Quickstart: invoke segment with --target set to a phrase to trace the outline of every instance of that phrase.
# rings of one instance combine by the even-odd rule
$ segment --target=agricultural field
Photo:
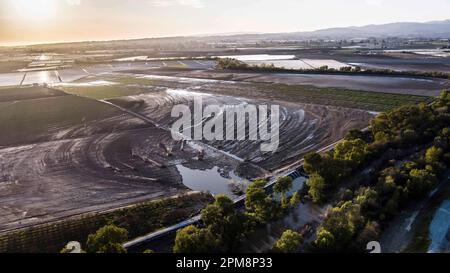
[[[168,79],[164,77],[149,77],[130,74],[108,74],[100,76],[85,78],[74,83],[50,88],[38,87],[9,88],[3,90],[0,123],[2,129],[0,154],[2,201],[3,212],[0,225],[2,229],[26,226],[85,212],[105,209],[142,200],[154,199],[187,191],[188,187],[194,190],[206,190],[216,193],[226,193],[233,197],[232,180],[243,183],[248,179],[266,175],[284,165],[296,162],[307,152],[330,144],[342,137],[346,131],[352,128],[363,128],[371,116],[368,112],[356,109],[340,109],[331,107],[284,101],[286,97],[280,96],[282,129],[280,150],[274,155],[259,152],[260,142],[200,142],[183,144],[173,140],[168,127],[174,119],[169,116],[172,106],[181,103],[191,104],[194,94],[204,94],[205,103],[232,104],[237,105],[243,103],[270,104],[276,97],[262,93],[256,85],[248,83],[237,83],[232,89],[229,83],[221,81],[182,79]],[[205,187],[204,181],[195,181],[204,171],[211,183]],[[237,89],[247,94],[234,93],[235,99],[227,93]],[[200,161],[193,159],[203,150],[204,159]],[[251,99],[255,94],[263,94],[257,99]]]
[[[168,225],[174,224],[196,214],[202,208],[211,201],[212,196],[202,193],[194,193],[189,195],[182,195],[176,198],[170,198],[147,202],[143,202],[101,213],[89,213],[79,216],[70,217],[63,220],[20,229],[12,232],[0,232],[0,252],[25,253],[31,253],[35,252],[46,253],[53,253],[61,251],[67,242],[75,240],[85,243],[88,236],[103,226],[109,223],[113,223],[121,227],[128,229],[130,238],[132,238],[143,235],[150,231],[157,230]],[[139,221],[143,218],[146,218],[145,222]]]
[[[0,97],[5,104],[0,110],[0,125],[2,132],[0,139],[1,146],[7,146],[19,144],[26,144],[45,141],[85,136],[112,130],[110,125],[113,123],[120,128],[120,124],[124,122],[120,115],[119,111],[95,101],[75,96],[68,96],[64,92],[48,89],[36,88],[32,90],[19,88],[15,90],[13,89],[3,90],[2,95]],[[102,126],[94,125],[96,121],[105,125]],[[116,118],[116,122],[112,121]]]
[[[64,91],[70,94],[96,99],[110,99],[120,97],[135,95],[155,90],[157,87],[154,80],[143,78],[136,78],[120,75],[111,75],[109,76],[89,76],[73,82],[54,85],[55,87]]]
[[[387,111],[402,105],[426,103],[432,102],[433,98],[428,96],[407,95],[387,93],[362,91],[339,88],[319,88],[312,86],[298,86],[277,84],[269,87],[265,86],[266,90],[270,88],[286,96],[292,97],[294,100],[309,103],[319,104],[361,109],[365,109],[378,112]]]
[[[0,88],[0,102],[7,102],[27,100],[33,99],[50,98],[48,97],[63,96],[67,94],[58,90],[44,87],[24,87],[20,88]]]
[[[443,91],[450,88],[450,80],[446,79],[420,77],[364,75],[327,75],[319,74],[285,73],[263,73],[247,71],[207,70],[165,69],[141,70],[122,71],[138,74],[159,75],[169,77],[203,79],[232,81],[289,85],[298,86],[312,86],[325,89],[342,89],[371,92],[436,97]]]
[[[337,142],[351,129],[363,129],[377,112],[390,110],[401,105],[432,102],[434,93],[423,92],[430,86],[446,86],[447,81],[424,81],[416,90],[405,91],[416,82],[414,78],[399,82],[384,92],[385,78],[344,79],[332,78],[324,84],[318,75],[309,83],[305,75],[259,74],[219,71],[214,69],[215,61],[209,60],[148,60],[76,64],[73,68],[48,71],[31,71],[0,75],[0,118],[0,216],[1,246],[9,251],[14,243],[7,235],[10,231],[23,232],[22,242],[35,237],[45,240],[46,223],[63,221],[78,215],[88,215],[89,220],[79,222],[74,226],[86,225],[86,234],[103,225],[106,220],[102,218],[96,222],[92,213],[100,213],[139,203],[158,200],[195,191],[208,192],[214,194],[223,193],[233,198],[239,197],[254,178],[272,177],[281,169],[299,165],[303,156],[308,152],[320,150]],[[230,109],[242,105],[280,105],[280,142],[277,152],[261,152],[260,145],[264,142],[251,140],[235,141],[206,140],[196,141],[177,141],[172,138],[170,127],[176,119],[170,115],[173,106],[180,104],[187,105],[192,112],[196,96],[202,98],[202,105],[227,105]],[[193,211],[179,213],[179,218],[153,225],[143,225],[148,232],[192,215]],[[192,208],[199,209],[206,204],[203,199],[197,203],[189,201]],[[51,233],[60,234],[61,227],[51,226]],[[61,246],[60,240],[52,243],[52,251]],[[132,236],[142,235],[145,230],[138,230]],[[66,240],[67,234],[54,236]],[[119,225],[134,225],[118,221]],[[235,130],[234,124],[226,130]]]

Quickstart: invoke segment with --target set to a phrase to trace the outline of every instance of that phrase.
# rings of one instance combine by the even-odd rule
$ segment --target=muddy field
[[[286,97],[268,96],[261,93],[253,84],[208,80],[148,78],[112,74],[108,76],[103,75],[103,83],[117,81],[118,89],[130,90],[128,96],[121,93],[109,97],[105,90],[93,89],[98,86],[98,79],[87,79],[69,88],[76,96],[57,90],[65,87],[56,85],[51,88],[35,87],[3,89],[0,105],[1,117],[0,128],[2,132],[0,154],[0,229],[10,229],[90,211],[97,211],[145,200],[156,199],[185,192],[189,190],[207,190],[213,193],[237,194],[232,187],[234,182],[245,184],[247,179],[269,175],[271,171],[299,160],[303,154],[330,144],[340,139],[348,129],[365,127],[371,115],[361,110],[289,102]],[[173,105],[182,103],[192,107],[193,95],[202,94],[204,104],[232,105],[247,104],[263,105],[280,104],[280,147],[275,154],[260,152],[260,141],[173,141],[169,128],[174,119],[169,116]],[[95,96],[90,91],[100,93],[106,100],[87,98]],[[86,84],[93,81],[97,81],[97,86]]]
[[[306,86],[335,87],[424,95],[436,95],[438,90],[448,86],[448,82],[436,80],[422,81],[414,79],[376,78],[345,78],[293,75],[238,73],[225,73],[213,70],[215,62],[207,60],[150,60],[135,62],[126,60],[92,64],[78,64],[70,68],[45,71],[22,70],[0,75],[0,86],[11,86],[0,88],[0,192],[0,231],[44,222],[90,211],[100,211],[142,201],[180,194],[190,190],[208,191],[214,194],[224,193],[232,197],[240,195],[252,178],[271,175],[273,171],[299,161],[304,154],[332,144],[343,137],[349,129],[365,127],[372,116],[367,110],[378,111],[392,108],[400,104],[427,101],[422,97],[367,93],[341,89],[315,88]],[[174,141],[169,128],[175,119],[170,116],[173,105],[185,104],[192,110],[194,96],[202,96],[204,106],[213,104],[232,108],[241,105],[280,105],[280,145],[275,153],[260,151],[261,141]],[[322,57],[309,54],[303,58]],[[42,86],[31,86],[38,83]]]
[[[201,96],[204,106],[211,105],[269,105],[276,104],[280,106],[280,146],[275,153],[262,153],[259,148],[262,141],[211,141],[205,143],[233,155],[246,162],[251,162],[269,172],[283,166],[299,160],[305,153],[331,144],[341,138],[350,128],[362,128],[366,126],[371,115],[365,111],[359,110],[289,102],[289,98],[281,94],[273,94],[269,96],[261,91],[252,84],[214,80],[160,78],[149,75],[149,79],[158,79],[158,87],[163,90],[109,100],[115,104],[146,116],[165,127],[169,127],[176,119],[169,117],[173,105],[180,104],[190,105],[193,113],[192,102],[195,96]],[[233,128],[225,128],[231,130],[235,129],[236,124],[232,124]]]
[[[358,88],[363,90],[424,95],[436,95],[425,90],[439,90],[449,84],[445,82],[408,80],[381,77],[342,79],[326,76],[327,80],[299,75],[236,73],[225,73],[212,70],[216,62],[203,60],[149,60],[137,62],[121,61],[102,64],[90,64],[72,68],[47,71],[26,71],[0,75],[0,86],[12,86],[0,88],[0,196],[0,230],[12,229],[93,211],[100,211],[125,205],[184,193],[191,190],[208,191],[214,194],[224,193],[232,197],[240,195],[251,179],[270,175],[278,169],[297,162],[308,152],[317,150],[339,141],[351,128],[365,128],[372,115],[368,110],[375,111],[389,109],[400,104],[427,101],[424,97],[409,96],[371,92],[365,93],[349,90],[312,87],[307,86]],[[173,105],[184,104],[193,109],[193,98],[201,95],[204,106],[212,104],[232,108],[242,105],[280,105],[280,145],[276,152],[261,152],[262,141],[174,141],[169,128],[177,118],[170,117]],[[50,87],[30,85],[35,83],[46,83]],[[225,128],[234,132],[236,123]]]

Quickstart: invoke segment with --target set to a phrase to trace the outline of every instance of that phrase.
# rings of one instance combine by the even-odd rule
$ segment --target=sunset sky
[[[66,41],[99,40],[202,34],[246,32],[283,32],[306,31],[330,27],[375,24],[404,21],[422,22],[426,21],[450,19],[450,0],[341,0],[225,0],[0,0],[0,45]]]

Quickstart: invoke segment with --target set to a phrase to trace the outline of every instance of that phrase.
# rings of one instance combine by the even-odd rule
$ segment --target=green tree
[[[267,194],[265,188],[266,182],[263,180],[256,180],[247,188],[246,195],[245,205],[248,212],[252,213],[260,222],[266,222],[274,218],[275,210],[272,200]]]
[[[447,90],[443,90],[440,95],[438,102],[436,104],[437,107],[449,107],[450,105],[450,92]]]
[[[402,132],[402,134],[403,142],[410,145],[411,144],[413,144],[417,139],[417,134],[414,130],[410,129],[407,129]]]
[[[304,158],[304,167],[305,171],[309,174],[318,174],[325,179],[326,182],[331,186],[335,186],[349,173],[346,167],[340,160],[336,160],[327,153],[322,156],[316,153],[309,153]]]
[[[246,232],[246,220],[244,215],[236,213],[233,201],[225,195],[219,195],[215,197],[215,202],[207,206],[201,213],[201,218],[204,223],[216,237],[220,239],[222,247],[225,252],[233,251],[239,244],[243,236]]]
[[[251,211],[256,209],[261,206],[264,206],[267,195],[266,191],[265,190],[266,181],[262,180],[256,180],[247,188],[246,192],[246,196],[245,205],[247,209]]]
[[[292,196],[289,203],[291,204],[289,205],[293,208],[297,206],[302,202],[300,194],[297,192],[295,192]]]
[[[206,253],[217,252],[219,245],[219,241],[207,227],[202,229],[195,226],[191,225],[177,231],[175,240],[175,244],[173,250],[174,253]]]
[[[377,143],[381,143],[385,144],[390,142],[392,138],[391,137],[388,133],[384,132],[377,132],[374,134],[374,138]]]
[[[363,187],[358,191],[358,195],[356,198],[355,203],[359,204],[361,209],[362,213],[367,216],[374,217],[378,214],[381,207],[378,197],[378,193],[375,189]]]
[[[114,225],[108,225],[101,228],[94,234],[89,235],[87,241],[86,245],[88,253],[125,253],[126,251],[122,245],[128,238],[128,232],[126,229],[120,228]]]
[[[407,192],[410,196],[415,197],[423,196],[425,194],[437,183],[437,179],[435,175],[428,172],[429,171],[423,170],[413,169],[410,173],[408,183],[407,181],[406,190]]]
[[[351,165],[355,165],[358,166],[362,164],[366,158],[368,154],[368,145],[363,140],[359,139],[353,140],[345,140],[337,144],[334,151],[334,159],[342,160],[346,162]]]
[[[232,58],[220,58],[217,63],[217,68],[222,69],[240,69],[247,68],[248,66],[247,64],[236,59]]]
[[[316,236],[316,240],[314,242],[315,249],[321,252],[326,252],[330,253],[336,251],[335,240],[333,234],[329,231],[322,227],[320,227],[317,232]]]
[[[309,188],[308,194],[310,195],[313,201],[317,203],[322,202],[325,200],[325,192],[327,188],[326,182],[325,181],[320,175],[316,174],[312,174],[307,181],[307,184]]]
[[[281,194],[281,203],[283,208],[286,208],[288,205],[288,201],[286,198],[286,192],[287,192],[292,188],[293,182],[292,178],[287,176],[285,177],[279,177],[273,187],[273,191],[276,193]]]
[[[442,149],[433,146],[429,148],[428,148],[425,154],[425,162],[431,165],[435,165],[439,163],[441,156],[443,153]]]
[[[321,155],[317,153],[309,153],[304,156],[304,167],[305,171],[309,174],[318,173],[320,173],[322,168],[321,168],[323,164],[323,160]]]
[[[289,191],[292,187],[293,183],[293,181],[291,177],[285,176],[287,177],[279,177],[273,187],[273,190],[275,193],[284,194]]]
[[[274,246],[274,250],[278,252],[287,253],[293,253],[298,252],[300,247],[303,242],[303,237],[298,233],[294,231],[290,230],[286,230],[282,235],[279,240],[277,240]]]
[[[364,135],[362,131],[357,129],[352,129],[346,134],[345,139],[351,141],[351,140],[362,139],[364,138]]]
[[[320,226],[332,234],[334,239],[333,241],[334,245],[331,249],[324,249],[329,252],[332,248],[336,251],[343,251],[349,246],[353,239],[357,231],[363,227],[365,219],[361,214],[360,208],[360,204],[355,204],[351,201],[347,201],[341,205],[333,208],[329,210],[328,215]]]

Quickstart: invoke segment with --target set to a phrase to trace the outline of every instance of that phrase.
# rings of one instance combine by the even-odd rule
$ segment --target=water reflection
[[[178,170],[182,177],[184,185],[193,190],[198,191],[210,192],[214,195],[220,194],[224,194],[230,197],[234,198],[240,196],[232,192],[232,185],[236,182],[240,184],[246,184],[245,180],[236,175],[233,171],[228,173],[228,178],[224,177],[221,173],[221,169],[216,166],[211,169],[207,170],[197,170],[188,168],[181,165],[177,165]]]

